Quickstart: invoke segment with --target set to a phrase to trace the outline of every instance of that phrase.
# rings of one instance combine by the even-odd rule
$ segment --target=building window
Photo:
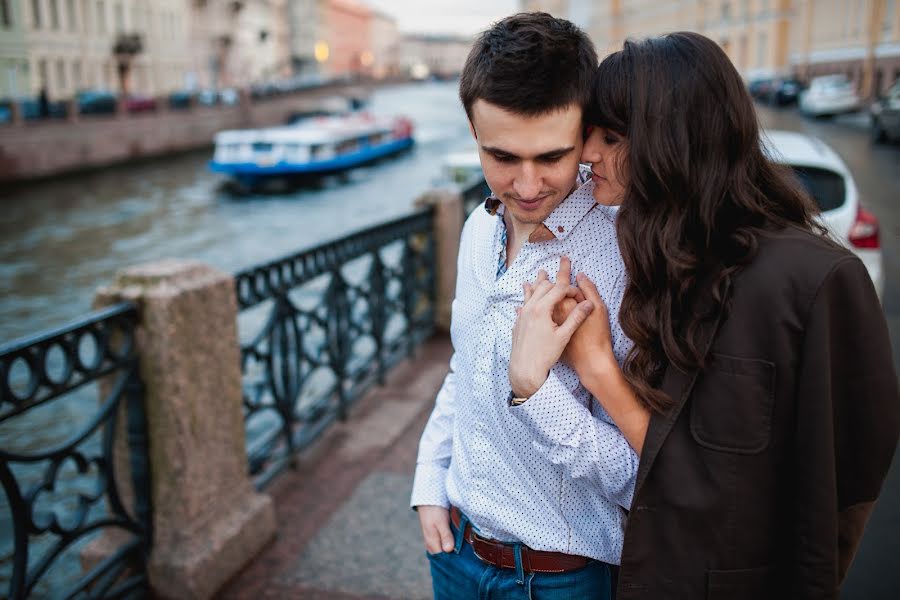
[[[0,0],[0,22],[3,26],[7,28],[11,28],[13,24],[12,8],[9,3],[9,0]]]
[[[122,4],[115,4],[114,8],[115,28],[117,33],[121,33],[125,31],[124,14],[124,10]]]
[[[895,0],[886,0],[882,27],[882,31],[886,39],[889,36],[893,27],[894,11],[896,10],[895,5]]]
[[[106,33],[107,26],[106,18],[105,3],[101,0],[97,2],[97,28],[99,33]]]
[[[63,60],[60,59],[57,63],[56,67],[57,93],[61,94],[66,92],[67,84],[65,68],[65,64]]]
[[[77,22],[75,0],[67,0],[66,6],[67,10],[68,27],[71,32],[77,31]]]
[[[766,61],[768,40],[767,37],[767,33],[760,33],[758,37],[757,50],[757,56],[756,63],[759,68],[765,66]]]
[[[721,8],[721,16],[722,20],[727,21],[731,20],[731,7],[730,2],[723,2]]]
[[[78,60],[73,61],[73,85],[76,91],[83,87],[81,62]]]
[[[59,11],[58,0],[50,0],[50,15],[51,27],[56,30],[60,29],[60,24]]]
[[[38,62],[38,71],[39,79],[38,83],[42,89],[46,89],[49,85],[48,78],[48,74],[47,63],[45,59],[40,59]]]
[[[863,30],[863,24],[866,14],[866,0],[858,0],[854,17],[855,17],[853,31],[854,39],[860,36]]]
[[[35,29],[40,29],[42,24],[41,13],[41,6],[40,0],[32,0],[31,4],[32,12],[32,24]]]

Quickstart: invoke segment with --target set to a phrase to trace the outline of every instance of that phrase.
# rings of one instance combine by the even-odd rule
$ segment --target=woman
[[[604,305],[591,282],[579,275],[578,288],[595,308],[570,340],[557,325],[572,310],[585,310],[578,297],[550,305],[545,273],[527,292],[514,332],[510,379],[516,404],[536,392],[561,354],[642,457],[621,560],[618,598],[835,598],[895,450],[900,426],[900,400],[883,313],[865,267],[855,256],[831,241],[814,219],[814,206],[787,170],[770,162],[762,152],[755,110],[738,74],[719,45],[696,33],[678,33],[626,45],[601,63],[587,120],[595,126],[585,145],[585,161],[592,162],[596,200],[602,204],[622,203],[616,220],[619,244],[629,276],[618,319],[635,345],[621,368],[612,357]]]

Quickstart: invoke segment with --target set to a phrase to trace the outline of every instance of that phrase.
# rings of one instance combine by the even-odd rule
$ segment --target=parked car
[[[880,298],[884,287],[883,262],[877,218],[861,205],[854,178],[844,162],[834,150],[820,140],[800,133],[770,130],[763,133],[763,143],[768,155],[775,161],[790,167],[814,199],[821,211],[821,220],[837,240],[854,252],[864,262]]]
[[[75,99],[78,109],[79,114],[115,114],[117,107],[117,97],[111,92],[95,90],[85,90],[77,93]]]
[[[219,101],[219,95],[216,90],[207,88],[208,89],[203,89],[198,92],[196,98],[199,105],[206,106],[215,106]]]
[[[768,98],[769,103],[778,106],[786,106],[797,102],[803,87],[801,82],[792,78],[783,78],[775,81],[770,90]]]
[[[843,75],[829,75],[813,78],[810,82],[809,88],[800,93],[798,102],[801,113],[808,116],[821,117],[856,111],[860,106],[860,100],[852,83]]]
[[[195,96],[193,92],[185,90],[172,92],[169,96],[168,100],[170,108],[177,110],[183,110],[188,109],[195,103]]]
[[[157,107],[157,100],[152,97],[132,95],[125,100],[125,109],[130,113],[149,112],[156,111]]]
[[[237,90],[233,88],[223,88],[219,93],[220,100],[222,104],[231,106],[238,104],[239,100],[239,94]]]
[[[891,140],[900,141],[900,79],[898,79],[884,96],[880,98],[870,106],[871,131],[873,140],[877,142],[882,142]]]
[[[776,80],[771,77],[754,78],[748,82],[747,87],[748,91],[752,98],[759,100],[763,100],[767,101],[771,90],[775,84]]]

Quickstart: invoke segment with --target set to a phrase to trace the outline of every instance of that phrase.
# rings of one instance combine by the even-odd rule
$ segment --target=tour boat
[[[345,114],[321,116],[302,119],[294,124],[262,129],[221,131],[215,137],[215,155],[209,166],[214,171],[227,174],[250,188],[266,178],[286,178],[329,174],[351,169],[406,150],[413,145],[413,124],[408,118],[376,116],[366,112],[353,112]]]

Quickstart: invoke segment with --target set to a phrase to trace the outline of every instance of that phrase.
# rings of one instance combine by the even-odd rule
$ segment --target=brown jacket
[[[670,412],[652,417],[641,458],[632,508],[627,524],[618,587],[618,600],[696,598],[821,600],[836,597],[896,448],[900,429],[900,398],[884,316],[866,269],[855,256],[806,232],[791,229],[762,236],[757,257],[735,277],[729,293],[730,305],[704,330],[707,366],[700,372],[683,373],[669,365],[661,387],[676,401]]]

